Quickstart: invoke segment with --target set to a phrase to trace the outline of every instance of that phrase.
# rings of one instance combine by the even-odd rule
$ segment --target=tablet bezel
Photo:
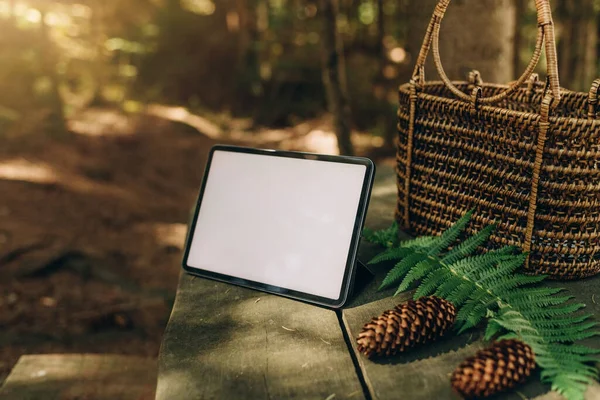
[[[249,288],[279,295],[332,308],[339,308],[343,306],[348,297],[356,270],[358,248],[370,197],[375,170],[375,165],[370,159],[361,157],[326,155],[310,153],[262,149],[251,148],[227,145],[215,145],[211,149],[209,154],[191,222],[188,226],[182,262],[183,269],[190,274]],[[233,276],[205,270],[187,265],[190,248],[198,217],[213,157],[216,151],[232,152],[277,157],[281,157],[351,164],[362,165],[366,167],[358,206],[344,274],[339,297],[336,299],[332,299],[289,289],[240,278]]]

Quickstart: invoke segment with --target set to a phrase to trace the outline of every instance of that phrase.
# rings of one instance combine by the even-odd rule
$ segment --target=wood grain
[[[400,397],[413,400],[448,399],[454,399],[449,382],[449,375],[460,362],[480,349],[483,345],[478,341],[479,335],[470,335],[452,336],[400,355],[373,360],[368,359],[357,351],[355,340],[363,326],[367,322],[373,317],[411,297],[411,293],[404,293],[394,298],[390,297],[360,306],[343,310],[343,317],[344,325],[352,341],[352,348],[356,355],[372,399],[395,399]]]
[[[364,395],[340,327],[339,321],[334,311],[240,287],[182,274],[176,302],[164,338],[160,356],[157,399],[293,399],[363,399]]]
[[[156,382],[156,360],[132,356],[84,354],[62,355],[26,355],[21,357],[0,390],[0,400],[73,400],[77,399],[112,400],[150,400],[154,398]]]

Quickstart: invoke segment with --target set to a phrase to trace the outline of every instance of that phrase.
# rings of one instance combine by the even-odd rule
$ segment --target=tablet
[[[366,158],[267,150],[219,145],[211,148],[193,218],[189,227],[183,259],[183,268],[189,273],[335,308],[341,307],[347,299],[354,275],[358,245],[368,204],[375,169],[372,161]]]

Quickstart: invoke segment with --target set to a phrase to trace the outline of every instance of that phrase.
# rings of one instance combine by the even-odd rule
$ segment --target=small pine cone
[[[489,396],[514,387],[518,384],[523,382],[530,376],[536,365],[533,351],[530,346],[520,341],[511,339],[498,341],[491,346],[478,352],[472,357],[468,358],[456,368],[451,379],[453,389],[465,398],[470,399]]]
[[[380,356],[387,356],[402,352],[417,345],[433,341],[444,335],[452,326],[455,320],[456,312],[454,305],[446,300],[432,296],[408,301],[397,306],[392,310],[385,311],[382,315],[373,319],[364,326],[357,339],[358,350],[370,358],[375,355]]]

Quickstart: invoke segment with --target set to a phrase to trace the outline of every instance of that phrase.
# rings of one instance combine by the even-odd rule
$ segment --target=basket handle
[[[588,96],[588,118],[595,119],[597,114],[596,109],[598,103],[598,99],[600,92],[600,78],[595,80],[594,80],[591,86]]]
[[[547,76],[550,92],[554,99],[553,106],[558,104],[561,96],[556,51],[554,29],[549,0],[536,0],[538,31],[535,48],[531,59],[524,73],[505,90],[493,96],[478,98],[477,103],[482,104],[491,104],[502,100],[517,90],[532,74],[541,56],[542,47],[545,43],[547,67]],[[425,83],[424,68],[425,62],[430,48],[432,48],[434,61],[437,71],[445,85],[451,92],[459,98],[469,102],[473,102],[473,97],[463,92],[454,85],[447,76],[442,65],[439,52],[439,35],[441,22],[451,0],[440,0],[436,6],[419,53],[413,74],[412,80],[421,85]]]

